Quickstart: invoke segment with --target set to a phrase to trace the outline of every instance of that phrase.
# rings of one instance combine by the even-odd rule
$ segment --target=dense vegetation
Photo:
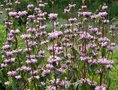
[[[42,0],[48,3],[50,5],[47,7],[47,11],[51,12],[53,10],[51,9],[52,7],[53,6],[55,7],[55,11],[59,13],[60,13],[62,18],[64,17],[65,19],[65,16],[61,13],[64,8],[70,3],[73,3],[73,1],[76,5],[77,3],[77,5],[76,9],[80,8],[80,6],[82,3],[82,1],[85,1],[85,4],[88,6],[89,10],[95,11],[97,8],[98,10],[98,8],[101,4],[105,4],[109,6],[109,11],[108,9],[109,16],[110,18],[117,17],[118,17],[118,8],[117,10],[118,6],[118,1],[117,0]],[[27,4],[30,2],[34,4],[36,4],[37,1],[40,1],[38,0],[21,0],[22,3],[20,8],[21,10],[26,9]],[[4,4],[9,0],[0,0],[1,3]],[[54,5],[52,5],[52,2],[51,1],[55,2],[54,3]],[[10,0],[14,2],[16,0]]]
[[[94,3],[94,0],[81,0],[83,1],[77,0],[45,0],[41,1],[35,0],[22,0],[20,3],[19,0],[7,0],[4,2],[2,2],[0,14],[2,18],[4,16],[4,22],[0,26],[0,67],[1,65],[0,72],[0,90],[109,90],[114,89],[112,90],[117,90],[117,85],[116,81],[118,80],[117,75],[117,59],[118,61],[116,46],[115,39],[117,27],[113,22],[117,17],[115,10],[112,8],[116,8],[117,4],[115,0],[114,1],[106,0],[96,0]],[[111,12],[114,12],[114,14],[111,14]],[[112,4],[115,2],[115,5]]]

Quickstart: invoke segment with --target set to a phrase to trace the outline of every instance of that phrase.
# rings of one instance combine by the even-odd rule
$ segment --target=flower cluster
[[[6,30],[6,38],[4,44],[1,48],[2,49],[1,62],[1,75],[6,79],[1,79],[1,83],[6,86],[6,90],[10,90],[13,88],[18,88],[18,90],[81,90],[88,90],[89,87],[92,90],[107,90],[109,83],[106,75],[112,68],[114,63],[110,55],[112,55],[114,49],[116,45],[114,41],[116,25],[107,26],[112,22],[107,19],[108,14],[107,11],[108,6],[104,5],[100,8],[100,12],[90,12],[85,4],[81,6],[78,12],[73,13],[70,11],[75,10],[76,4],[69,4],[64,10],[64,14],[69,15],[69,19],[67,17],[63,23],[58,22],[59,15],[53,11],[49,13],[45,12],[45,8],[48,4],[41,0],[35,5],[31,3],[27,5],[27,10],[19,11],[14,9],[14,4],[19,6],[21,2],[17,0],[13,3],[8,2],[6,8],[8,17],[5,22]],[[22,27],[19,27],[20,23],[20,19],[22,23]],[[2,14],[1,10],[0,14]]]

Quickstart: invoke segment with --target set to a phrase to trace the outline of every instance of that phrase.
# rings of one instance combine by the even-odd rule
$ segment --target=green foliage
[[[113,17],[117,17],[118,15],[118,2],[113,2],[113,4],[111,4],[109,11],[110,16]]]
[[[5,27],[1,25],[0,26],[0,47],[4,44],[3,43],[2,41],[4,41],[5,37]],[[1,50],[2,49],[0,49],[0,50]]]
[[[115,62],[115,63],[111,72],[110,73],[111,82],[111,86],[110,86],[109,90],[117,90],[118,88],[118,81],[117,83],[118,79],[118,49],[117,49],[114,51],[113,58]]]
[[[100,5],[107,4],[110,8],[109,7],[109,12],[110,18],[115,17],[117,17],[118,15],[118,8],[117,10],[118,6],[118,1],[116,0],[85,0],[85,4],[87,4],[87,6],[88,6],[90,10],[95,11]],[[52,7],[56,8],[54,10],[54,12],[58,12],[62,17],[63,18],[65,18],[68,17],[63,14],[63,9],[70,3],[76,3],[77,5],[76,9],[78,9],[82,3],[82,0],[54,0],[54,5],[52,5],[51,0],[42,0],[48,3],[50,5],[46,8],[45,8],[47,12],[52,12]],[[26,9],[27,8],[27,4],[30,2],[31,3],[36,4],[37,0],[21,0],[21,4],[19,9],[22,10]],[[5,1],[4,0],[0,0],[0,3],[4,3]]]
[[[69,70],[69,75],[71,79],[72,77],[73,81],[78,79],[79,76],[77,76],[81,74],[79,70],[82,70],[83,63],[82,62],[78,68],[77,66],[79,65],[76,65],[80,62],[76,61],[74,62],[74,66]],[[107,80],[111,83],[112,81],[112,84],[110,88],[109,86],[110,90],[112,90],[110,89],[116,90],[117,86],[117,84],[115,82],[117,79],[118,81],[117,76],[117,75],[115,71],[118,70],[116,66],[117,66],[116,64],[115,67],[112,68],[114,68],[112,72],[110,74],[112,75],[110,76],[105,77],[107,78]],[[67,5],[66,0],[56,0],[55,3],[55,8],[56,6],[55,13],[58,9],[58,11],[62,16],[63,18],[62,9],[63,11],[62,7],[63,8]],[[5,38],[5,28],[4,26],[0,26],[0,47],[2,47],[4,43],[3,42]],[[94,2],[91,2],[94,0],[89,0],[89,8],[94,11],[94,9],[90,7],[97,6],[94,8],[96,8],[102,3],[98,1]],[[11,84],[12,87],[10,87],[10,90],[13,89],[11,90],[16,90],[16,84],[18,84],[14,82],[16,81],[12,79],[14,78],[9,78],[9,80]],[[75,82],[77,83],[72,83],[72,85],[70,85],[69,90],[77,90],[79,86],[79,82]],[[20,9],[26,8],[27,4],[27,2],[30,0],[23,0]],[[72,52],[76,60],[77,55],[78,56],[79,56],[79,52],[74,48],[72,48],[72,51],[74,52]],[[80,87],[84,88],[81,90],[88,90],[88,88],[91,88],[91,90],[93,90],[92,88],[87,86],[84,85]],[[52,8],[52,7],[51,3],[49,3],[50,5],[50,9],[49,7],[47,8],[46,8],[48,12],[51,12]],[[113,58],[117,60],[118,60],[117,54],[118,52],[116,52]],[[91,66],[87,66],[88,69],[89,67],[89,71],[88,71],[89,73],[93,72],[91,68]],[[75,1],[75,3],[79,3],[75,0],[68,0],[68,4],[70,1],[70,3]],[[116,8],[117,6],[118,8],[118,4],[117,2],[115,6],[113,4],[112,7],[110,8]],[[1,74],[2,70],[1,72],[0,70],[0,78],[4,79],[3,76],[5,75]],[[118,11],[116,13],[115,10],[115,9],[114,10],[115,11],[112,10],[115,14],[114,13],[114,18],[117,14]],[[29,85],[31,86],[31,90],[33,90],[33,84],[30,83]],[[63,23],[64,20],[63,19],[59,20],[61,19],[57,20],[58,21]],[[103,47],[102,52],[105,53],[106,53],[106,51]],[[20,45],[19,43],[20,47],[22,47],[24,43],[20,43]],[[32,0],[32,1],[35,5],[35,1],[34,3],[35,0]],[[2,56],[2,53],[0,53],[0,56]],[[19,37],[18,35],[18,40],[20,40]],[[52,25],[47,25],[51,28],[50,26]],[[113,78],[116,77],[116,79]],[[63,5],[61,4],[64,3]],[[111,14],[110,10],[109,11]],[[115,84],[115,89],[114,87]],[[22,28],[21,26],[20,28]],[[115,63],[117,64],[117,62]],[[3,79],[2,81],[4,81]],[[61,8],[58,8],[59,7]],[[112,17],[112,14],[111,15]]]

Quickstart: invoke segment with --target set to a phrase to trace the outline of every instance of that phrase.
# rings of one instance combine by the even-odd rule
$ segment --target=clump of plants
[[[112,68],[114,63],[112,59],[113,51],[115,48],[116,44],[114,43],[115,31],[116,28],[115,25],[112,25],[112,22],[108,20],[108,14],[107,12],[108,6],[104,5],[99,8],[96,12],[92,12],[88,10],[85,4],[82,5],[80,9],[73,14],[72,12],[76,6],[76,4],[70,4],[65,8],[63,13],[71,16],[65,20],[63,24],[58,21],[59,16],[56,12],[49,13],[45,12],[44,8],[49,4],[41,1],[37,2],[37,5],[34,5],[31,3],[27,5],[27,10],[21,11],[18,10],[18,7],[20,7],[20,3],[18,0],[15,2],[8,2],[4,6],[7,12],[8,17],[5,21],[6,35],[5,33],[6,39],[2,48],[1,64],[0,77],[1,81],[1,85],[7,90],[108,90],[110,86],[110,80],[109,73]],[[73,17],[77,15],[79,17]]]

